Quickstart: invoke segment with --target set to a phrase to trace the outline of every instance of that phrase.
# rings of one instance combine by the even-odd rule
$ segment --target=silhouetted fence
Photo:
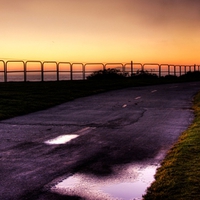
[[[45,61],[40,61],[30,60],[26,61],[20,60],[7,60],[9,61],[0,60],[0,82],[17,81],[43,81],[52,80],[56,81],[63,80],[85,80],[89,75],[95,71],[111,68],[119,69],[120,71],[128,76],[130,76],[135,73],[139,70],[147,71],[151,73],[155,74],[159,77],[165,76],[167,75],[180,76],[187,73],[189,71],[200,71],[200,65],[177,65],[167,64],[147,63],[141,64],[143,63],[135,63],[131,61],[130,63],[73,63],[67,62]]]

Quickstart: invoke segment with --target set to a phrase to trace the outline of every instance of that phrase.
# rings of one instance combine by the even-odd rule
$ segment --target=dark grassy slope
[[[134,86],[143,85],[156,84],[161,81],[155,80],[142,80],[124,79],[122,80],[111,80],[75,81],[46,82],[16,82],[0,83],[0,120],[10,118],[16,116],[25,114],[48,108],[77,98],[94,94],[111,90]]]
[[[107,69],[109,70],[98,71],[88,77],[88,80],[67,81],[53,82],[16,82],[0,83],[0,120],[10,118],[16,116],[25,114],[48,108],[77,98],[111,90],[124,88],[127,87],[148,85],[155,84],[171,83],[175,82],[196,81],[200,80],[200,72],[188,72],[187,74],[180,77],[173,76],[169,76],[158,78],[158,76],[150,73],[146,71],[139,71],[135,74],[128,78],[119,71]]]

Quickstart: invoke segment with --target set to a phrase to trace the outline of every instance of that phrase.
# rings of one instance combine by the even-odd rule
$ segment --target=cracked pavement
[[[6,120],[0,122],[0,199],[9,200],[13,199],[17,200],[26,199],[63,199],[43,189],[45,186],[62,175],[69,175],[77,172],[94,174],[98,176],[105,176],[111,174],[114,166],[129,163],[136,163],[142,161],[159,163],[163,157],[158,160],[154,160],[158,154],[162,151],[166,152],[178,138],[181,133],[192,123],[193,117],[193,112],[191,109],[193,95],[200,90],[200,82],[188,83],[158,85],[143,87],[134,87],[121,90],[112,91],[100,94],[82,98],[57,106],[53,108]],[[76,134],[80,136],[65,144],[59,145],[47,145],[44,141],[66,134]],[[73,199],[79,199],[79,197],[70,197]]]

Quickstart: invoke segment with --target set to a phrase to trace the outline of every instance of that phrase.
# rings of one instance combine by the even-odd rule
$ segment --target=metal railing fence
[[[16,81],[44,81],[49,80],[48,77],[52,76],[54,81],[67,80],[86,80],[87,76],[91,74],[95,71],[109,69],[107,68],[112,68],[119,69],[122,73],[126,73],[129,76],[141,70],[156,74],[159,77],[165,76],[167,75],[180,76],[187,73],[189,71],[200,71],[200,65],[175,65],[169,64],[147,63],[135,63],[131,61],[130,63],[75,63],[65,62],[47,61],[27,60],[29,61],[17,60],[7,60],[9,61],[0,60],[0,72],[1,82]],[[37,78],[31,78],[34,74]]]

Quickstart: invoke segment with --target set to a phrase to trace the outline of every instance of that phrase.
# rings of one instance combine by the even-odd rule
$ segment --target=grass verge
[[[200,198],[200,92],[195,96],[193,108],[195,113],[195,118],[193,123],[180,137],[178,141],[172,148],[168,153],[166,157],[162,163],[155,176],[155,182],[148,188],[147,193],[144,197],[145,200],[199,200]]]

